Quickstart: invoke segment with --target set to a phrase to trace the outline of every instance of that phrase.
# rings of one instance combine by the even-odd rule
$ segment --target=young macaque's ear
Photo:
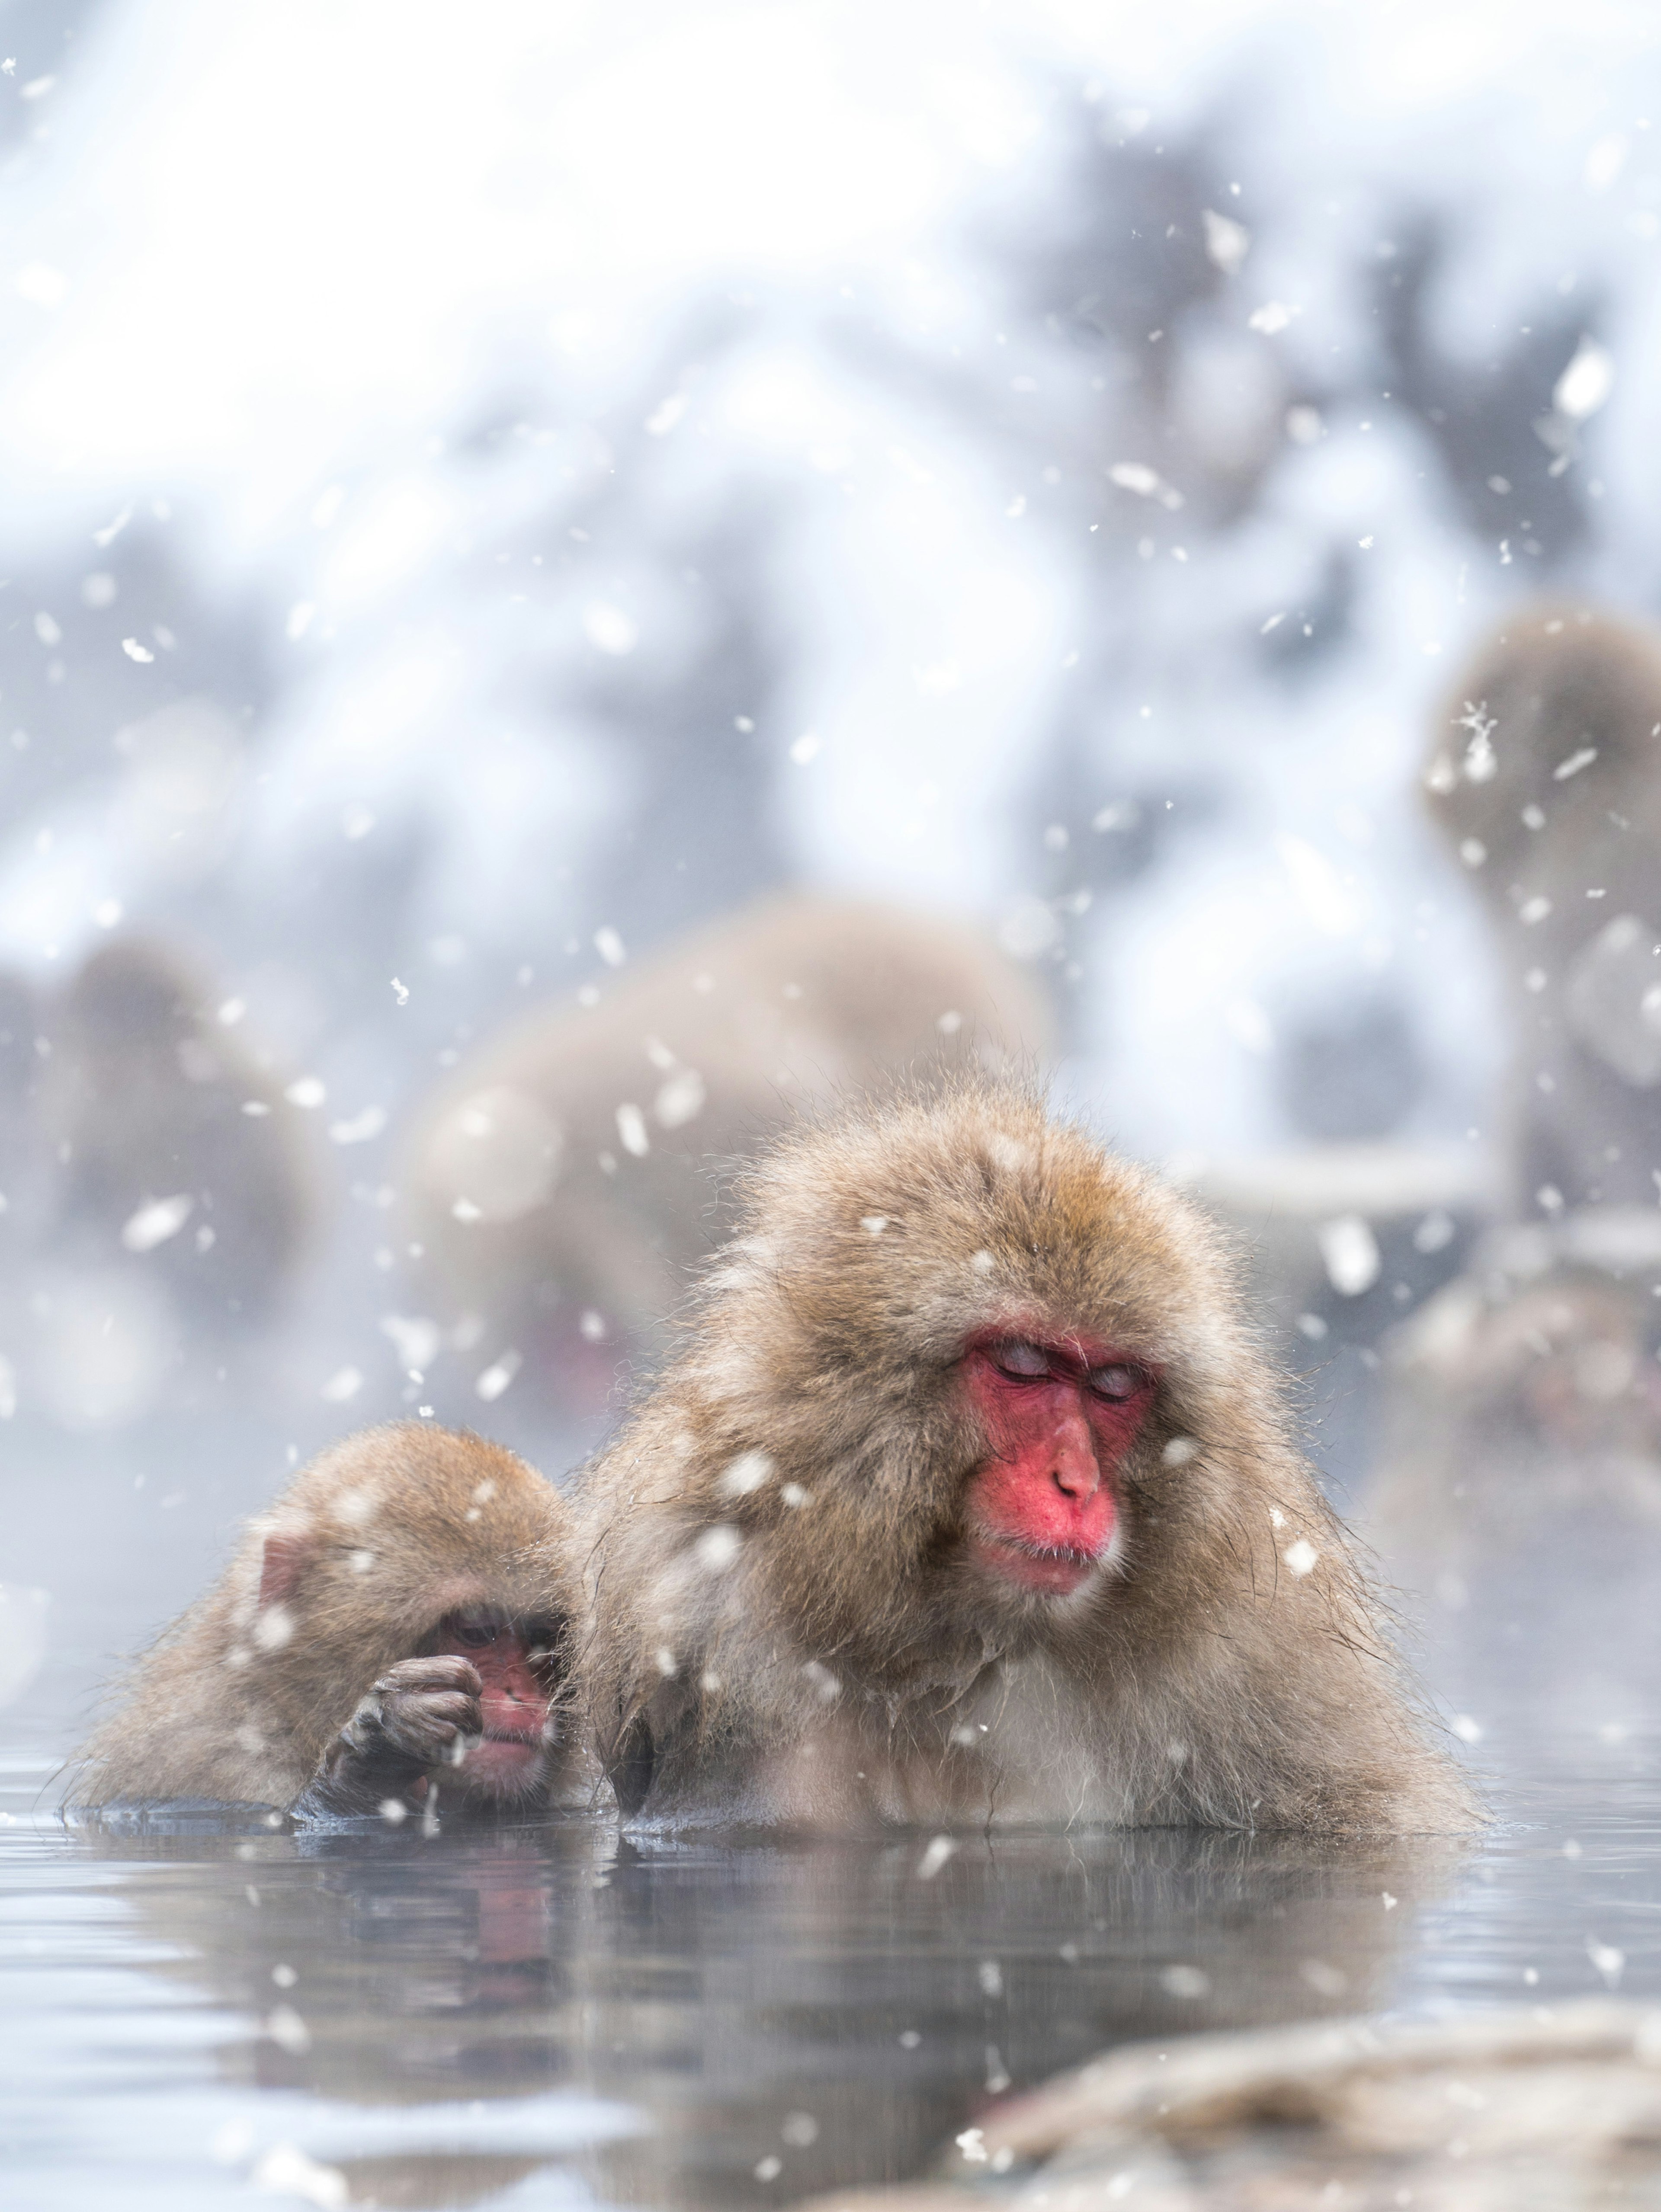
[[[259,1598],[260,1608],[290,1601],[317,1549],[315,1540],[307,1533],[270,1534],[265,1538]]]

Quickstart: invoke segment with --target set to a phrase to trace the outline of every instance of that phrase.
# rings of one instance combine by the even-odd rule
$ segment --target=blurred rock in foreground
[[[933,2183],[884,2191],[835,2193],[813,2201],[812,2212],[934,2212],[1000,2203],[1034,2212],[1104,2212],[1121,2203],[1162,2212],[1291,2212],[1342,2205],[1355,2212],[1564,2212],[1661,2201],[1661,2012],[1605,1999],[1518,2009],[1437,2023],[1380,2025],[1364,2018],[1128,2045],[991,2111],[957,2136]]]

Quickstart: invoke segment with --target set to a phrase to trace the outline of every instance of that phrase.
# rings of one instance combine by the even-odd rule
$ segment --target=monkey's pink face
[[[971,1481],[968,1508],[970,1556],[997,1580],[1025,1591],[1063,1597],[1079,1589],[1110,1554],[1119,1514],[1114,1475],[1147,1414],[1155,1385],[1152,1373],[1098,1341],[1078,1338],[1043,1344],[1010,1332],[977,1339],[964,1362],[967,1389],[988,1437],[991,1453]]]
[[[504,1801],[533,1794],[545,1778],[552,1688],[548,1652],[557,1635],[553,1627],[514,1627],[484,1609],[448,1615],[428,1641],[434,1650],[465,1657],[477,1669],[480,1680],[481,1737],[471,1742],[457,1770],[441,1778],[463,1794]]]

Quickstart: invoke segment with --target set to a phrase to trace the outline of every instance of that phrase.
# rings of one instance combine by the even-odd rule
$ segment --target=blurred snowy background
[[[594,1433],[552,1434],[484,1351],[417,1334],[391,1176],[409,1114],[471,1045],[770,890],[801,885],[974,919],[1054,986],[1065,1091],[1132,1152],[1199,1167],[1378,1139],[1476,1162],[1504,1051],[1488,938],[1420,817],[1416,769],[1464,654],[1506,606],[1546,592],[1661,610],[1657,266],[1661,227],[1661,34],[1646,7],[1254,4],[721,5],[417,7],[13,0],[0,21],[0,1404],[9,1543],[0,1580],[52,1591],[64,1689],[190,1594],[240,1515],[326,1437],[420,1401],[558,1460]],[[52,1058],[106,1000],[131,1008],[135,945],[186,963],[201,1011],[165,1048],[257,1109],[231,1181],[277,1190],[242,1249],[265,1256],[192,1304],[207,1219],[157,1205],[101,1245],[86,1233],[89,1099],[52,1103]],[[1346,1357],[1393,1317],[1389,1267],[1342,1354],[1306,1331],[1314,1398],[1342,1434]],[[106,1129],[143,1112],[140,1047],[96,1063]],[[6,1616],[17,1680],[47,1618],[31,1598]]]

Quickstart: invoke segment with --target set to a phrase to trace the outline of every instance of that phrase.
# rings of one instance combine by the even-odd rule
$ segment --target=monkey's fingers
[[[417,1694],[403,1692],[381,1699],[381,1730],[386,1741],[397,1749],[424,1763],[444,1755],[459,1735],[479,1735],[484,1731],[480,1698],[462,1689]]]
[[[483,1686],[477,1669],[471,1662],[458,1654],[443,1654],[396,1662],[374,1685],[374,1693],[383,1698],[404,1692],[423,1692],[457,1690],[478,1696]]]

